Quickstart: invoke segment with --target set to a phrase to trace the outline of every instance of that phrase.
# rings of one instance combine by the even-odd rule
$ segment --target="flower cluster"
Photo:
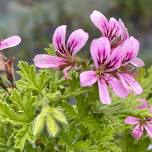
[[[88,71],[80,72],[80,83],[82,87],[91,86],[97,82],[98,84],[100,101],[104,104],[111,104],[111,99],[109,94],[108,87],[112,88],[116,95],[122,98],[126,97],[130,93],[141,94],[143,90],[140,85],[135,79],[136,69],[139,67],[144,66],[144,62],[137,57],[139,50],[139,41],[132,36],[129,36],[128,31],[121,19],[117,20],[114,18],[107,19],[104,15],[99,12],[95,10],[90,16],[91,20],[96,27],[101,31],[101,37],[93,40],[90,47],[90,51],[94,64],[90,66],[92,68]],[[88,39],[88,34],[81,29],[76,30],[72,33],[68,39],[65,45],[66,25],[62,25],[57,28],[54,33],[52,41],[54,47],[56,52],[56,56],[46,55],[48,54],[42,54],[36,55],[34,59],[34,63],[37,67],[42,68],[55,68],[62,69],[64,74],[65,79],[68,79],[68,71],[72,68],[77,67],[77,57],[75,56],[78,51],[81,50],[86,43]]]
[[[147,117],[142,119],[143,118],[132,117],[134,116],[129,116],[125,119],[125,123],[128,124],[133,125],[134,127],[133,132],[132,130],[132,135],[135,139],[139,140],[143,134],[144,132],[145,131],[146,131],[149,137],[152,138],[152,119],[151,117]],[[152,112],[152,108],[145,99],[141,99],[138,101],[142,102],[142,105],[141,105],[137,108],[141,110],[143,109],[146,109],[150,111],[151,112]]]
[[[68,78],[68,70],[73,67],[76,66],[76,59],[75,55],[86,43],[88,39],[88,33],[84,32],[83,29],[79,29],[72,32],[68,39],[66,45],[65,42],[66,30],[67,26],[65,25],[61,25],[63,26],[60,26],[55,30],[52,41],[54,47],[56,52],[56,56],[52,56],[44,54],[40,54],[35,56],[34,61],[35,65],[40,68],[56,68],[63,69],[64,77],[67,78]]]

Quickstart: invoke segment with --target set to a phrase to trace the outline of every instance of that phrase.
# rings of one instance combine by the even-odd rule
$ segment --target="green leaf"
[[[20,114],[23,118],[23,120],[29,122],[33,121],[33,119],[35,115],[35,108],[34,104],[36,100],[36,97],[32,95],[32,93],[31,92],[27,92],[23,93],[20,92],[15,89],[12,89],[8,91],[11,93],[11,97],[10,98],[12,101],[16,109],[18,109],[18,113],[20,113]]]
[[[52,44],[49,44],[49,48],[45,48],[45,50],[47,53],[47,54],[51,55],[55,55],[55,50]]]
[[[9,121],[14,124],[20,123],[20,121],[21,121],[19,116],[14,112],[12,108],[10,108],[10,107],[7,103],[3,102],[0,100],[0,117],[1,117],[3,121]]]
[[[53,117],[51,116],[53,115],[48,114],[47,117],[46,122],[47,130],[50,136],[51,136],[55,137],[59,130],[58,124],[57,123]]]
[[[9,146],[8,145],[5,140],[0,138],[0,152],[12,152],[13,150],[13,148]]]
[[[97,149],[97,146],[93,145],[92,146],[92,141],[90,140],[82,141],[84,140],[80,141],[76,142],[77,143],[72,146],[74,146],[76,151],[90,152],[96,152],[93,150]]]
[[[70,116],[68,117],[75,118],[78,116],[74,108],[73,107],[73,106],[66,102],[62,102],[62,104],[61,102],[62,106],[67,114],[68,115]]]
[[[20,70],[19,72],[18,70],[18,74],[22,77],[21,78],[17,83],[17,87],[18,86],[21,88],[31,89],[38,92],[41,92],[43,88],[44,88],[47,83],[49,79],[47,76],[47,73],[45,71],[41,72],[38,74],[37,75],[35,67],[34,65],[30,65],[30,67],[27,63],[27,62],[20,61],[18,66]]]
[[[49,108],[48,111],[49,112],[51,113],[53,118],[62,123],[67,124],[67,120],[64,114],[63,113],[63,112],[61,108]]]
[[[42,112],[37,116],[33,122],[33,135],[36,136],[39,134],[40,134],[40,133],[43,129],[44,128],[46,119],[47,111],[48,110],[47,107],[43,107]]]
[[[28,123],[27,125],[24,125],[23,128],[22,128],[19,130],[17,132],[15,136],[15,146],[13,146],[17,149],[20,149],[22,151],[24,148],[25,144],[27,140],[29,141],[33,141],[33,137],[31,133],[31,127]]]

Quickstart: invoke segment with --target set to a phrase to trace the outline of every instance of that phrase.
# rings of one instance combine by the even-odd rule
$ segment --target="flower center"
[[[96,69],[96,72],[97,76],[101,76],[104,72],[104,66],[102,65],[103,66],[98,66],[100,67]]]
[[[140,123],[142,125],[149,121],[151,121],[151,118],[145,118],[141,120]]]
[[[76,57],[70,55],[66,55],[66,57],[65,57],[67,61],[67,63],[71,65],[75,65],[76,61]]]

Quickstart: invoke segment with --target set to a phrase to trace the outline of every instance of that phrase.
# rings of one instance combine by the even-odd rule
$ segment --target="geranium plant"
[[[77,53],[84,48],[90,35],[82,29],[78,29],[72,32],[66,42],[66,25],[62,25],[57,28],[53,34],[52,43],[49,47],[45,49],[45,53],[36,55],[33,60],[33,66],[24,61],[19,61],[16,73],[21,77],[15,82],[13,63],[13,58],[7,59],[1,52],[0,55],[0,139],[0,151],[7,152],[76,152],[145,152],[151,149],[152,127],[152,111],[151,106],[152,76],[152,68],[143,70],[144,62],[137,57],[140,49],[139,41],[132,36],[129,36],[128,31],[121,19],[117,20],[113,18],[107,19],[104,15],[97,11],[93,11],[90,17],[93,23],[101,32],[101,37],[93,39],[90,45],[90,50],[91,58],[87,58]],[[20,36],[13,36],[0,42],[0,50],[18,45],[21,41]]]

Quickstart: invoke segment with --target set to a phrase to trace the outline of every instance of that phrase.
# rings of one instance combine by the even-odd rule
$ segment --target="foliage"
[[[135,110],[138,104],[137,99],[142,97],[143,98],[147,98],[152,103],[151,95],[152,84],[151,86],[152,78],[152,67],[147,70],[142,69],[138,77],[145,91],[141,96],[135,96],[131,95],[125,99],[120,99],[113,95],[112,97],[113,103],[110,105],[103,105],[99,102],[98,95],[97,86],[86,88],[80,88],[78,73],[74,71],[69,72],[71,79],[65,80],[61,77],[60,73],[54,70],[41,70],[37,72],[34,66],[22,61],[18,64],[19,69],[18,74],[20,75],[20,79],[16,83],[16,88],[12,89],[8,89],[8,92],[4,90],[0,89],[0,145],[0,151],[5,152],[16,152],[20,151],[27,152],[84,152],[134,152],[135,150],[138,152],[146,152],[151,142],[147,136],[142,137],[141,141],[135,141],[130,134],[132,128],[129,126],[124,124],[124,119],[129,115],[140,117],[144,117],[152,115],[148,110]]]

